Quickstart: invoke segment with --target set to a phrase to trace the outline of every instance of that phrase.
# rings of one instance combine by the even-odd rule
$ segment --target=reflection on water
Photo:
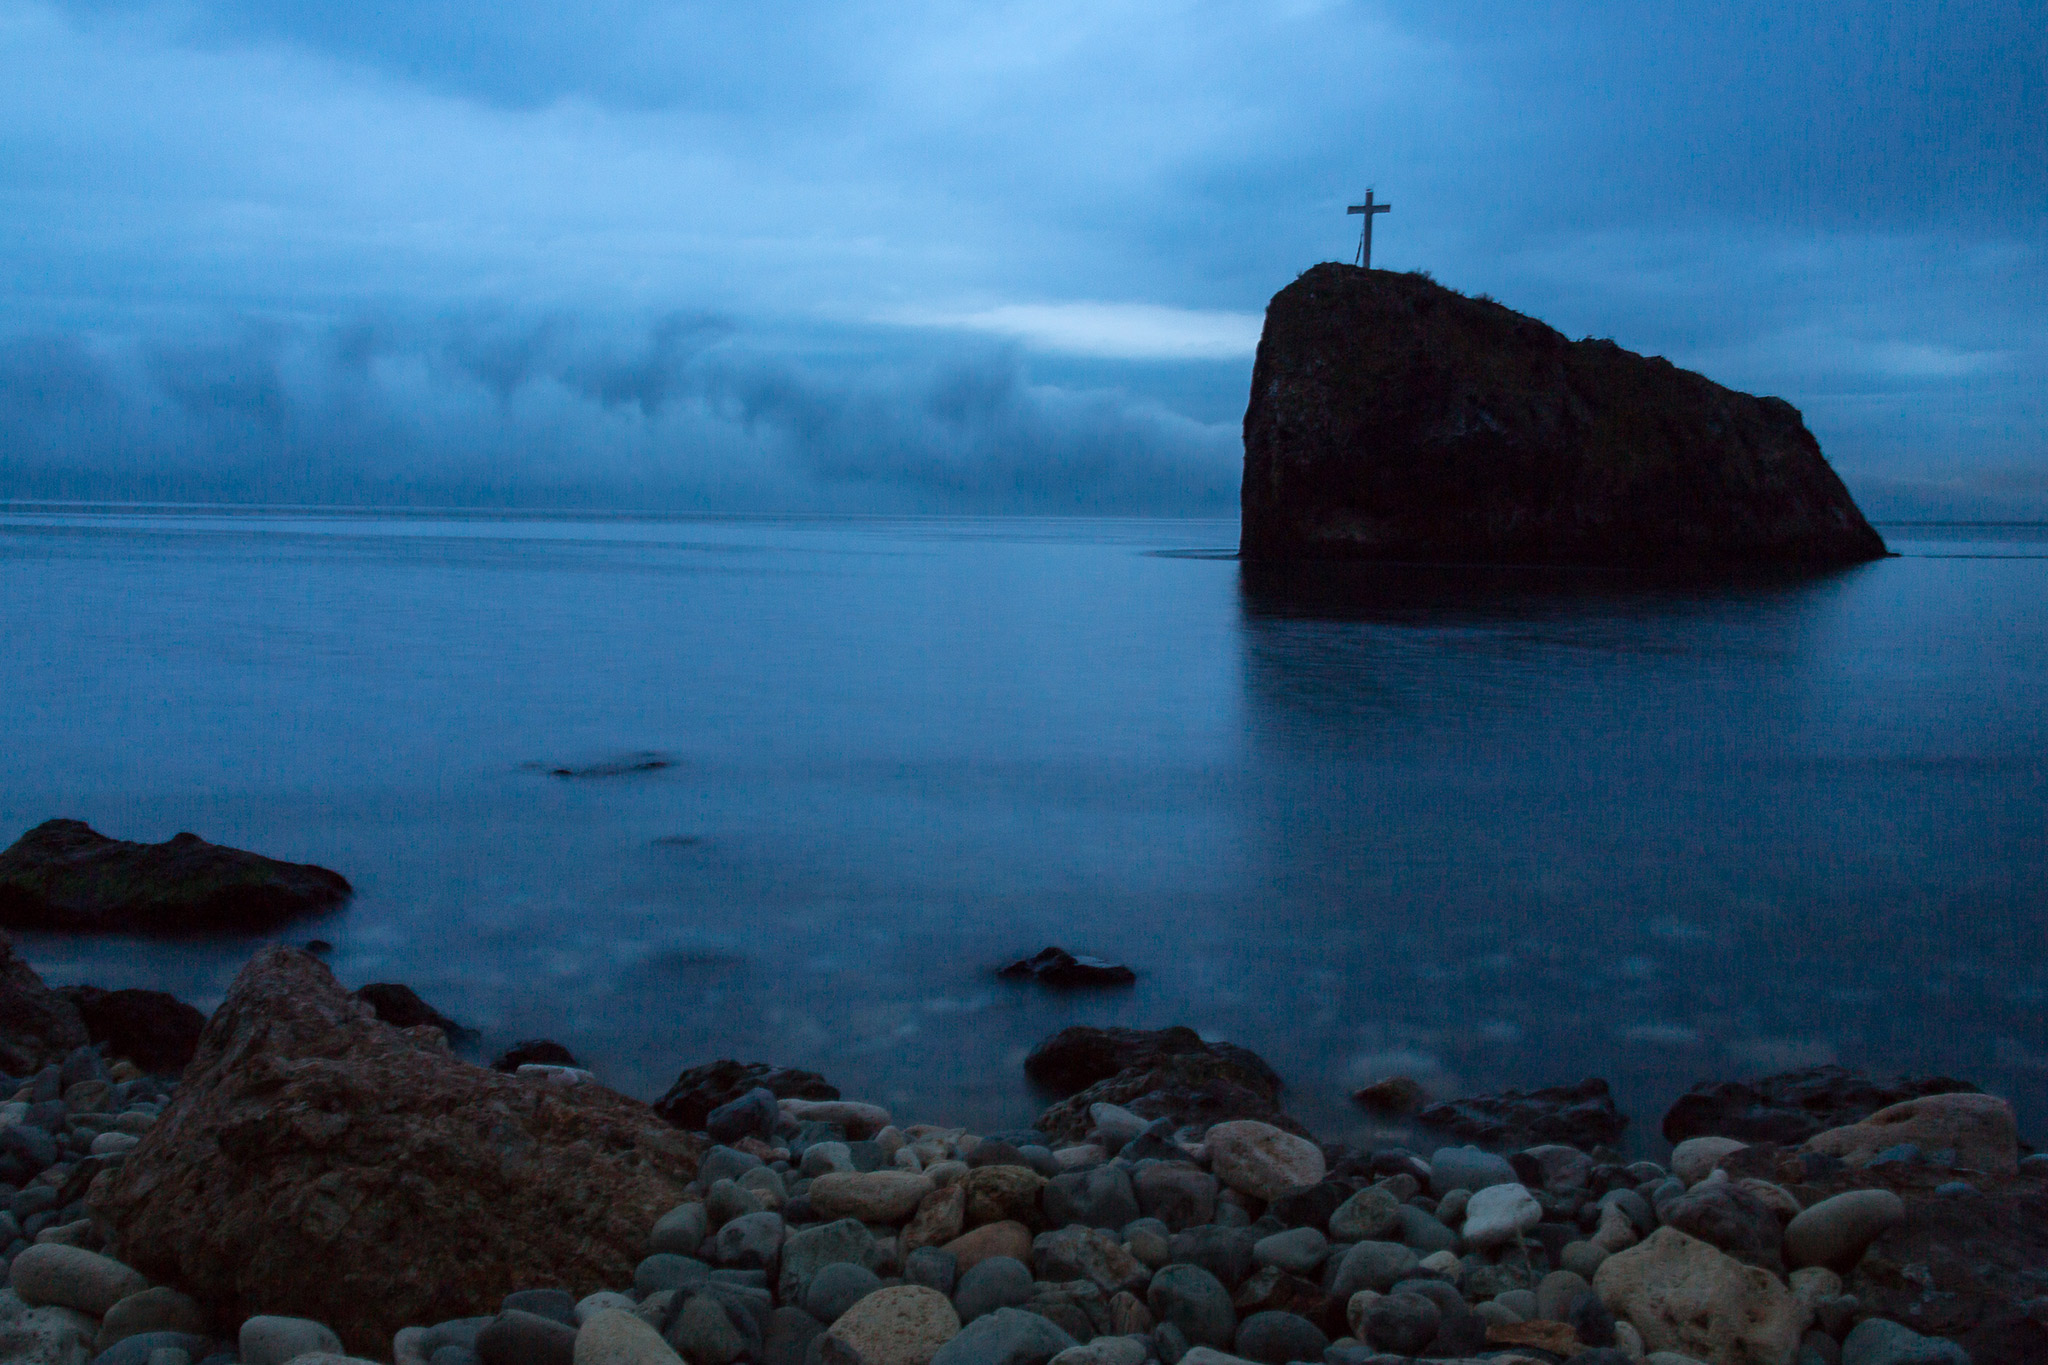
[[[15,741],[0,751],[3,832],[66,813],[131,838],[183,830],[343,869],[360,888],[353,907],[286,935],[330,938],[343,980],[403,979],[498,1046],[522,1036],[559,1037],[625,1090],[652,1096],[683,1066],[726,1054],[818,1068],[852,1091],[991,1127],[1027,1120],[1037,1108],[1016,1064],[1033,1041],[1065,1023],[1187,1024],[1255,1046],[1289,1078],[1295,1111],[1327,1130],[1360,1130],[1349,1087],[1400,1070],[1446,1090],[1610,1076],[1649,1142],[1663,1103],[1693,1079],[1829,1060],[1953,1071],[2011,1091],[2041,1128],[2048,787],[2048,578],[2034,533],[1885,532],[1907,556],[1827,577],[1708,587],[1582,573],[1387,567],[1268,577],[1229,560],[1235,524],[1022,520],[888,521],[42,512],[0,517],[0,675]],[[30,955],[53,979],[156,985],[215,1000],[250,946],[33,939]],[[993,979],[988,968],[1053,942],[1132,963],[1134,991],[1068,998]]]

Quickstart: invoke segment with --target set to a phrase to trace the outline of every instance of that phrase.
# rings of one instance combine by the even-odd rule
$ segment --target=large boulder
[[[1299,560],[1438,560],[1700,568],[1750,564],[1839,565],[1871,560],[1887,553],[1790,403],[1735,392],[1659,358],[1638,356],[1608,341],[1578,341],[1490,300],[1467,298],[1422,276],[1325,263],[1306,272],[1271,300],[1256,358],[1244,429],[1241,552],[1247,563]]]
[[[1904,1101],[1881,1110],[1856,1123],[1824,1131],[1807,1140],[1805,1149],[1859,1165],[1894,1147],[1910,1143],[1941,1164],[2002,1175],[2015,1173],[2018,1157],[2016,1119],[2011,1105],[1998,1097],[1980,1094],[1941,1094]]]
[[[647,1106],[587,1083],[567,1090],[470,1065],[449,1054],[439,1030],[386,1026],[306,952],[274,945],[244,967],[210,1022],[170,1106],[122,1166],[94,1182],[88,1204],[110,1235],[110,1251],[157,1281],[173,1283],[208,1303],[223,1322],[269,1312],[327,1322],[359,1354],[382,1353],[399,1326],[493,1313],[506,1293],[536,1285],[559,1286],[580,1295],[630,1282],[651,1228],[695,1175],[699,1144],[660,1120]]]
[[[1609,1311],[1636,1327],[1649,1351],[1672,1351],[1725,1365],[1791,1365],[1811,1316],[1811,1308],[1768,1271],[1742,1263],[1674,1228],[1663,1227],[1639,1245],[1606,1258],[1594,1276],[1593,1288]]]
[[[1800,1150],[1761,1143],[1730,1155],[1723,1165],[1738,1183],[1758,1178],[1783,1187],[1814,1217],[1786,1229],[1786,1253],[1796,1266],[1806,1253],[1829,1256],[1828,1265],[1854,1264],[1842,1272],[1843,1293],[1854,1297],[1862,1312],[1911,1323],[1917,1331],[1955,1339],[1969,1350],[1976,1365],[2035,1365],[2048,1360],[2048,1327],[2031,1316],[2043,1292],[2039,1269],[2048,1263],[2048,1177],[2025,1169],[2010,1177],[1971,1173],[1960,1185],[1954,1169],[1918,1162],[1896,1161],[1858,1167],[1820,1159]],[[1888,1190],[1903,1207],[1881,1197]],[[1846,1194],[1850,1209],[1834,1204]]]
[[[48,987],[17,951],[12,937],[0,930],[0,1073],[19,1077],[54,1062],[61,1062],[69,1053],[89,1042],[88,1030],[74,1004]]]
[[[1753,1143],[1798,1144],[1824,1130],[1855,1123],[1888,1106],[1927,1095],[1977,1092],[1977,1086],[1949,1077],[1875,1077],[1831,1063],[1748,1080],[1697,1083],[1671,1106],[1662,1120],[1662,1135],[1673,1144],[1698,1136],[1720,1136]]]
[[[1617,1109],[1605,1079],[1590,1078],[1569,1086],[1550,1087],[1528,1092],[1514,1090],[1469,1097],[1429,1106],[1417,1118],[1421,1124],[1467,1141],[1497,1148],[1523,1148],[1546,1144],[1562,1144],[1584,1149],[1617,1143],[1629,1120]]]
[[[193,833],[180,833],[160,844],[112,840],[78,820],[54,819],[32,828],[0,855],[0,925],[77,932],[174,934],[261,929],[300,915],[327,910],[347,900],[353,891],[345,878],[325,868],[282,861],[209,843]]]
[[[206,1022],[206,1014],[166,992],[142,989],[107,990],[89,985],[62,988],[60,993],[75,1006],[93,1043],[104,1043],[112,1056],[128,1058],[148,1073],[175,1073],[181,1071],[195,1053]]]
[[[1279,1107],[1280,1078],[1266,1062],[1248,1049],[1231,1044],[1206,1042],[1190,1028],[1178,1026],[1157,1030],[1071,1026],[1040,1043],[1025,1060],[1025,1071],[1034,1083],[1056,1092],[1078,1092],[1046,1110],[1035,1124],[1054,1147],[1082,1141],[1094,1125],[1091,1110],[1097,1102],[1115,1105],[1148,1120],[1168,1119],[1176,1126],[1204,1127],[1232,1119],[1258,1120],[1306,1137],[1306,1130]]]

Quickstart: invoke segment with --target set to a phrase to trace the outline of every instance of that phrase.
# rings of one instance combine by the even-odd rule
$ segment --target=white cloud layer
[[[1182,309],[1143,304],[1071,302],[1052,304],[1013,304],[957,313],[905,311],[886,319],[916,326],[954,328],[1014,339],[1033,349],[1076,356],[1134,360],[1248,360],[1256,349],[1263,321],[1259,314],[1211,310]]]

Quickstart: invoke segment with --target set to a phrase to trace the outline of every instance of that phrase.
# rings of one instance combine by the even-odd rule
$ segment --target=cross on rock
[[[1373,219],[1376,215],[1390,212],[1391,205],[1383,203],[1375,203],[1373,190],[1368,188],[1364,204],[1348,206],[1347,214],[1363,215],[1363,226],[1356,264],[1370,269]]]

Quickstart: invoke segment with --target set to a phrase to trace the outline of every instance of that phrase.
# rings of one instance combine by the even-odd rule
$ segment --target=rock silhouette
[[[1735,392],[1658,357],[1643,357],[1604,340],[1571,341],[1545,324],[1486,299],[1465,297],[1424,277],[1330,263],[1313,267],[1274,297],[1267,313],[1244,424],[1241,554],[1249,564],[1307,560],[1385,560],[1563,564],[1713,572],[1752,566],[1839,566],[1879,558],[1887,552],[1789,402]]]
[[[0,855],[0,923],[10,927],[79,932],[177,934],[258,929],[341,904],[353,893],[347,879],[315,865],[289,863],[210,843],[191,832],[154,844],[111,839],[78,820],[54,819],[34,827]]]

